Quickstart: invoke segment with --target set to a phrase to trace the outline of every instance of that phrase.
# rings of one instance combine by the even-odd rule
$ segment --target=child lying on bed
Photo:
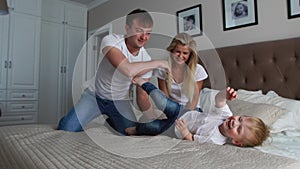
[[[158,109],[162,110],[166,114],[167,118],[161,120],[157,119],[147,123],[139,123],[134,127],[128,128],[124,130],[130,135],[156,135],[165,132],[170,136],[175,136],[183,138],[186,140],[195,141],[199,143],[209,142],[214,144],[223,145],[229,140],[235,145],[244,147],[249,146],[251,147],[261,145],[263,142],[269,135],[269,130],[268,128],[261,119],[255,117],[245,116],[234,116],[226,103],[227,100],[232,100],[237,97],[236,91],[230,87],[219,92],[215,97],[215,111],[207,113],[203,113],[196,111],[192,111],[187,109],[178,103],[173,101],[168,98],[158,89],[152,84],[143,80],[142,78],[137,77],[133,79],[133,83],[142,87],[151,97]],[[174,121],[175,123],[175,129],[174,126]]]

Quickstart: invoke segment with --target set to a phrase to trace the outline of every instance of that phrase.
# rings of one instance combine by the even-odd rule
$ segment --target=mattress
[[[225,145],[221,146],[207,143],[199,145],[188,141],[176,139],[161,135],[157,136],[146,136],[138,137],[120,136],[116,135],[103,125],[96,125],[87,129],[83,132],[71,132],[56,130],[54,125],[19,125],[17,126],[10,126],[0,127],[0,168],[18,169],[53,168],[61,169],[66,168],[103,168],[107,169],[111,168],[115,169],[119,168],[126,169],[139,168],[143,169],[154,168],[220,168],[269,169],[276,169],[289,168],[300,166],[298,160],[262,152],[253,148],[242,148],[230,145]]]

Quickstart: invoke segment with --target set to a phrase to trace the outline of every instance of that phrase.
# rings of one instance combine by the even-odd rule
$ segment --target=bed
[[[272,126],[272,140],[260,147],[248,148],[240,148],[229,144],[221,146],[207,143],[200,145],[188,141],[176,139],[161,135],[157,136],[128,137],[115,135],[105,123],[104,117],[99,117],[93,121],[85,128],[85,132],[75,133],[55,130],[55,125],[32,124],[28,125],[6,126],[0,127],[0,168],[32,169],[37,168],[116,168],[173,168],[235,168],[254,169],[258,168],[265,169],[291,169],[300,167],[300,160],[297,156],[300,143],[293,145],[294,141],[300,140],[300,128],[297,123],[300,118],[300,82],[296,79],[300,73],[300,38],[293,38],[281,40],[220,48],[215,50],[207,50],[198,52],[202,63],[207,70],[210,78],[205,83],[201,94],[200,103],[205,111],[211,109],[213,102],[213,97],[216,92],[225,86],[229,85],[238,89],[238,99],[228,103],[235,113],[253,113]],[[291,150],[288,154],[283,153],[288,149],[280,150],[280,145],[284,145]]]

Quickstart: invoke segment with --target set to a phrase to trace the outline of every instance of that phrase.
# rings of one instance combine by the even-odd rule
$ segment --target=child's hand
[[[227,94],[226,92],[226,99],[228,100],[232,100],[236,98],[237,97],[237,93],[233,88],[229,87],[227,87],[226,90]]]
[[[177,119],[175,123],[177,124],[175,125],[176,127],[180,132],[183,137],[185,137],[189,134],[190,134],[189,130],[188,130],[186,122],[182,119]]]

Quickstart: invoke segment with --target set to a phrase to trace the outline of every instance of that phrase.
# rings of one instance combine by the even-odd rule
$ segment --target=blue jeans
[[[167,117],[167,119],[159,120],[158,119],[147,123],[137,123],[136,128],[136,135],[155,135],[160,134],[167,130],[168,129],[174,124],[175,120],[188,110],[186,107],[166,97],[157,87],[152,84],[148,82],[146,82],[141,86],[149,95],[158,109],[164,112]]]
[[[126,100],[111,101],[111,100],[102,99],[94,94],[94,93],[86,89],[72,110],[65,116],[61,119],[58,125],[58,130],[63,130],[76,132],[83,131],[83,127],[99,115],[104,114],[108,116],[107,122],[118,132],[123,135],[127,135],[125,129],[129,127],[135,126],[136,118],[131,107],[130,101]]]

